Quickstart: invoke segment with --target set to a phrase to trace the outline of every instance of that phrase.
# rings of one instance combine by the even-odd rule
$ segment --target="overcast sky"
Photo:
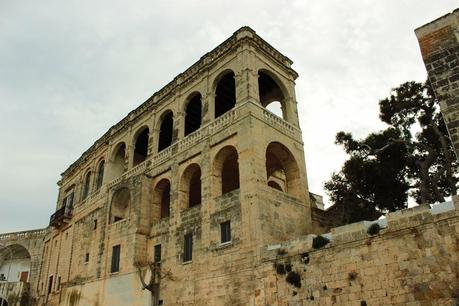
[[[423,81],[427,77],[413,29],[455,9],[458,5],[457,0],[433,0],[287,1],[89,1],[43,1],[0,0],[0,232],[24,230],[46,226],[55,207],[59,175],[101,135],[133,109],[243,25],[248,25],[277,49],[294,61],[293,67],[299,74],[296,90],[305,147],[309,186],[312,192],[323,193],[323,182],[329,179],[333,171],[339,170],[345,157],[341,148],[334,144],[335,134],[342,129],[361,136],[384,127],[378,120],[378,100],[390,94],[390,89],[405,81],[412,80]]]

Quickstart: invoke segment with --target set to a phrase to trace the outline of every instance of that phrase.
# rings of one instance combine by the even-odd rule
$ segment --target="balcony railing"
[[[73,211],[73,207],[65,205],[59,209],[53,214],[51,215],[50,220],[50,225],[55,227],[59,227],[70,219],[71,219]]]

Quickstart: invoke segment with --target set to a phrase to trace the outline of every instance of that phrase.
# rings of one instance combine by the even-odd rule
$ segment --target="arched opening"
[[[85,177],[83,185],[83,190],[82,199],[86,199],[88,197],[90,190],[91,173],[89,170],[85,176]]]
[[[285,146],[278,142],[273,142],[268,145],[266,152],[266,160],[267,182],[268,186],[295,196],[300,196],[301,188],[301,182],[299,168],[291,152]]]
[[[163,179],[158,182],[154,190],[153,199],[153,220],[169,217],[170,215],[170,181],[167,179]]]
[[[130,200],[130,193],[128,188],[122,188],[120,189],[115,191],[115,192],[112,198],[110,222],[112,223],[128,218],[129,214]]]
[[[172,144],[173,134],[173,112],[169,111],[165,114],[164,114],[161,122],[159,135],[158,146],[158,152],[159,152],[170,146]]]
[[[216,87],[215,96],[215,118],[217,118],[233,108],[236,103],[236,92],[235,75],[232,71],[225,74],[218,82]]]
[[[135,166],[145,161],[147,157],[148,153],[149,137],[149,130],[147,126],[146,128],[142,129],[140,133],[139,132],[136,139],[135,146],[133,160],[133,166]]]
[[[108,176],[108,181],[110,181],[117,178],[121,176],[125,170],[125,161],[126,147],[125,143],[121,143],[117,145],[116,150],[114,150],[114,152],[110,161],[110,164]]]
[[[268,186],[269,186],[280,191],[283,191],[282,187],[276,182],[272,180],[269,180],[268,182]]]
[[[18,244],[14,244],[0,249],[0,282],[29,282],[30,276],[31,258],[30,254],[26,248]]]
[[[201,124],[202,111],[201,94],[197,93],[190,99],[188,103],[186,108],[185,121],[185,133],[184,135],[186,136],[200,128]]]
[[[218,189],[217,190],[216,196],[219,196],[225,194],[234,190],[239,189],[240,185],[239,175],[238,154],[236,149],[232,146],[227,146],[220,150],[215,159],[214,164],[214,168],[213,172],[215,185]]]
[[[187,167],[182,176],[181,183],[181,205],[182,209],[186,208],[190,208],[201,204],[201,170],[198,164],[192,164]]]
[[[103,183],[104,175],[105,162],[103,159],[102,162],[101,160],[97,169],[96,190],[100,189]]]
[[[285,97],[281,89],[274,79],[266,73],[262,71],[259,71],[259,76],[258,80],[260,101],[261,105],[267,109],[271,112],[287,121],[286,113],[285,104]]]

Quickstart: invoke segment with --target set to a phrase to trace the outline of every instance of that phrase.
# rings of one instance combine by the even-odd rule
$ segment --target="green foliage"
[[[323,247],[329,243],[330,241],[329,239],[320,235],[313,238],[313,242],[312,245],[314,249],[319,249]]]
[[[367,233],[372,236],[378,234],[381,228],[380,227],[378,223],[374,223],[367,229]]]
[[[292,271],[290,272],[289,272],[286,278],[286,281],[291,284],[298,288],[301,288],[301,277],[299,273]]]
[[[329,181],[325,183],[325,187],[337,211],[341,213],[344,223],[376,219],[382,214],[407,207],[408,196],[413,196],[418,203],[443,202],[445,197],[456,194],[457,174],[457,163],[449,136],[431,88],[428,84],[407,82],[394,89],[389,97],[380,101],[380,119],[389,126],[384,130],[373,133],[362,139],[356,141],[351,133],[339,132],[336,136],[336,143],[342,146],[349,156],[339,173],[334,173]]]
[[[276,272],[281,275],[286,274],[286,272],[285,265],[282,263],[276,263],[275,266]]]

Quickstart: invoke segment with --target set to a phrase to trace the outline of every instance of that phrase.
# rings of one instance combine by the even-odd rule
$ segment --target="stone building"
[[[454,300],[457,289],[457,263],[458,217],[457,203],[449,202],[431,208],[424,206],[390,214],[384,219],[330,228],[337,220],[327,220],[327,213],[320,213],[322,197],[309,193],[295,93],[296,72],[291,68],[292,62],[247,27],[243,27],[160,90],[111,128],[61,175],[56,212],[50,217],[50,227],[44,230],[0,235],[1,254],[0,270],[13,266],[19,278],[0,284],[0,298],[12,305],[20,305],[22,299],[41,305],[327,305],[335,304],[362,305],[446,305]],[[271,112],[273,105],[279,107],[277,115]],[[29,279],[18,282],[25,271]]]

